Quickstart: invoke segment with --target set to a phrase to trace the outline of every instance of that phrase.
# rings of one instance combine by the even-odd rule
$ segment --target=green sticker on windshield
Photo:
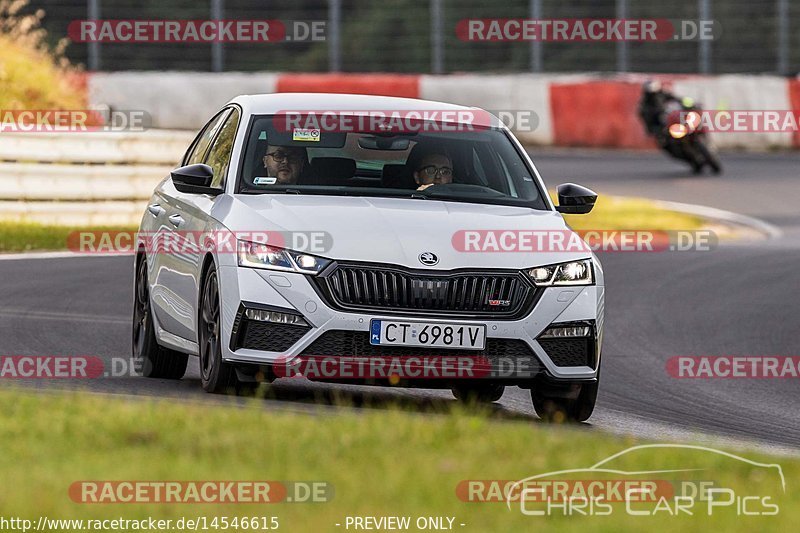
[[[259,136],[258,139],[259,140],[266,140],[267,138],[266,131],[262,131]]]

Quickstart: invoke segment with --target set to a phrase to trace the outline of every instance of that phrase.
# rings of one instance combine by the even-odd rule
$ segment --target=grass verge
[[[76,232],[89,230],[94,231],[137,231],[136,227],[111,226],[95,227],[90,228],[77,226],[45,225],[28,222],[18,222],[0,221],[0,252],[14,252],[63,250],[67,249],[70,235]]]
[[[603,196],[599,200],[594,210],[586,215],[565,215],[566,222],[576,230],[678,230],[694,230],[704,226],[704,218],[667,210],[658,207],[648,200],[629,198],[608,197]],[[0,221],[0,252],[12,252],[42,250],[61,250],[67,248],[67,237],[71,232],[89,229],[93,231],[115,230],[136,231],[136,227],[97,227],[87,228],[37,224],[28,222],[16,222]]]
[[[612,464],[620,470],[701,469],[668,474],[650,474],[645,477],[686,481],[688,475],[735,491],[736,496],[770,497],[779,512],[773,516],[738,516],[736,504],[718,508],[708,517],[704,503],[697,502],[693,515],[630,516],[622,503],[614,504],[610,516],[565,516],[557,510],[554,516],[525,516],[515,504],[510,511],[503,503],[465,503],[455,492],[462,480],[513,480],[563,469],[586,468],[637,442],[575,428],[549,426],[531,421],[496,420],[478,411],[459,409],[443,414],[423,415],[395,409],[325,412],[309,415],[266,410],[261,399],[241,407],[94,396],[75,393],[33,393],[7,389],[0,391],[0,438],[4,444],[0,465],[5,488],[0,494],[0,517],[83,519],[133,518],[232,517],[276,516],[285,531],[345,531],[347,516],[411,516],[412,523],[419,517],[455,517],[453,529],[463,531],[579,530],[618,531],[669,527],[684,531],[713,531],[787,530],[800,519],[800,492],[793,486],[800,473],[800,460],[776,459],[749,452],[738,453],[760,463],[780,463],[788,485],[785,494],[775,472],[723,456],[678,449],[647,450],[624,456]],[[333,486],[334,499],[326,503],[221,504],[83,504],[73,502],[67,494],[71,483],[83,480],[197,480],[282,480],[325,481]],[[764,510],[763,500],[748,500],[747,510]],[[653,511],[655,504],[634,503],[631,509]],[[585,480],[601,474],[583,474],[577,476]],[[619,472],[606,479],[625,478]],[[530,504],[529,509],[542,509],[541,504]]]
[[[698,216],[664,209],[646,199],[600,195],[594,208],[588,215],[563,215],[570,227],[576,230],[650,230],[654,231],[681,230],[696,230],[705,226],[707,220]],[[555,193],[551,193],[553,201],[557,204]]]

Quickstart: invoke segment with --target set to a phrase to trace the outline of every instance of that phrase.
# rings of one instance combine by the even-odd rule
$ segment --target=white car
[[[298,374],[325,381],[452,389],[457,398],[496,401],[508,385],[529,388],[537,414],[584,421],[592,414],[598,387],[603,321],[604,284],[601,264],[566,225],[560,213],[587,213],[595,203],[596,193],[572,183],[558,186],[559,206],[554,206],[532,161],[510,131],[484,110],[422,100],[354,95],[312,94],[274,94],[236,97],[209,121],[188,149],[179,167],[157,186],[142,219],[136,256],[132,351],[145,376],[178,379],[185,374],[188,355],[199,356],[203,389],[212,392],[233,391],[246,384]]]

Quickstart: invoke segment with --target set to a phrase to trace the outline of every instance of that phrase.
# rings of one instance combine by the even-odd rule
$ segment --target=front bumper
[[[235,363],[267,365],[290,361],[311,347],[318,347],[343,332],[354,332],[347,336],[348,342],[363,345],[362,335],[368,338],[371,318],[408,320],[409,316],[375,312],[340,311],[330,308],[316,291],[307,277],[301,274],[227,266],[221,266],[219,270],[223,329],[222,348],[224,361]],[[529,314],[514,320],[471,319],[423,316],[417,318],[433,323],[466,323],[485,324],[487,329],[487,356],[493,350],[513,355],[528,349],[537,358],[548,377],[560,380],[588,380],[596,378],[600,362],[600,347],[602,340],[604,287],[600,285],[569,287],[549,287],[544,289]],[[243,347],[237,336],[241,327],[242,302],[284,310],[302,315],[309,327],[302,331],[282,329],[283,349],[276,351]],[[537,337],[552,323],[585,322],[593,324],[595,335],[595,355],[582,366],[562,353],[551,356]],[[414,353],[435,355],[443,350],[415,349]],[[386,353],[405,353],[402,349]],[[266,348],[268,343],[256,347]]]

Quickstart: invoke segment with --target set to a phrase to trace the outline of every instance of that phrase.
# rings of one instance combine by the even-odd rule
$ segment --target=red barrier
[[[792,109],[797,117],[800,112],[800,78],[789,81],[789,96]],[[793,137],[793,143],[794,147],[800,147],[800,132],[796,131]]]
[[[637,108],[641,93],[641,85],[636,83],[598,81],[573,84],[553,84],[550,88],[551,109],[553,120],[554,144],[560,146],[579,146],[629,148],[654,148],[654,142],[646,136],[643,125],[638,116]]]
[[[279,77],[277,83],[277,92],[346,93],[419,98],[419,75],[373,74],[284,74]]]

